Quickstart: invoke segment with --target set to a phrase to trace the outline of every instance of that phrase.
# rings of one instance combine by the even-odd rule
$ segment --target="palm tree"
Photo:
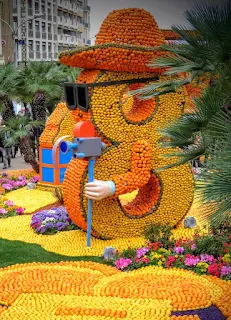
[[[12,99],[17,97],[17,87],[19,83],[19,76],[17,71],[12,64],[8,64],[6,65],[0,66],[0,98],[1,110],[3,121],[7,121],[10,118],[15,115],[14,110]]]
[[[28,116],[25,116],[21,117],[13,117],[7,120],[5,124],[5,126],[0,128],[0,135],[5,135],[7,132],[10,138],[7,141],[6,146],[19,146],[24,156],[24,158],[25,162],[30,163],[33,169],[38,173],[39,173],[39,165],[32,151],[31,147],[31,143],[30,134],[33,129],[45,124],[41,121],[31,121]]]
[[[70,81],[70,80],[75,72],[76,77],[80,70],[81,69],[76,68],[69,74],[66,70],[71,70],[66,67],[60,66],[55,62],[29,62],[26,66],[22,66],[19,72],[19,75],[21,80],[20,84],[22,95],[21,101],[30,102],[32,106],[32,114],[33,120],[45,121],[49,115],[53,110],[55,106],[63,97],[64,92],[63,87],[64,82]],[[36,139],[38,145],[39,136],[41,135],[43,128],[35,128],[34,131],[34,135]]]
[[[194,99],[195,109],[188,113],[183,115],[176,121],[167,125],[162,132],[161,142],[163,147],[168,146],[183,148],[184,152],[176,152],[167,156],[177,156],[176,166],[190,161],[203,154],[207,156],[208,160],[205,169],[198,182],[199,195],[205,203],[209,204],[205,213],[205,217],[210,216],[212,224],[219,224],[229,216],[230,219],[231,203],[231,118],[230,114],[231,98],[231,1],[227,1],[227,3],[219,6],[215,5],[211,6],[205,4],[196,4],[193,10],[186,11],[185,15],[194,32],[189,32],[185,27],[174,26],[173,30],[181,36],[183,44],[174,46],[170,45],[165,45],[160,48],[166,51],[166,56],[157,59],[149,64],[153,67],[162,67],[166,69],[165,73],[170,79],[165,81],[148,85],[142,89],[136,91],[132,94],[138,94],[142,100],[170,92],[176,92],[179,87],[188,85],[193,82],[200,84],[203,79],[208,79],[210,84],[202,93],[200,97]],[[161,169],[167,169],[169,166]]]

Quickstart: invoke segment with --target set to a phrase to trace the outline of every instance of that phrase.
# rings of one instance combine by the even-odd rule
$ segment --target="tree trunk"
[[[2,118],[4,122],[8,121],[10,118],[15,116],[14,108],[13,103],[13,102],[6,97],[2,99],[4,100],[3,101],[5,109],[4,110],[2,114]]]
[[[45,95],[43,91],[37,91],[33,98],[32,105],[32,114],[33,120],[40,120],[45,122],[46,120],[46,104],[45,106],[46,99]],[[39,146],[39,138],[41,135],[44,129],[42,126],[33,129],[33,132],[37,146]]]
[[[24,136],[20,138],[20,147],[22,151],[24,158],[25,162],[29,163],[35,171],[37,173],[39,173],[39,165],[33,152],[32,151],[30,142],[28,137],[26,136]]]

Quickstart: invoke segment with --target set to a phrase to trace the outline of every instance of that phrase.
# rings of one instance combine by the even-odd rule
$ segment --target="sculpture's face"
[[[192,175],[190,169],[187,165],[163,171],[158,174],[156,170],[168,164],[170,160],[162,157],[163,153],[171,151],[162,149],[157,145],[160,137],[158,130],[169,122],[175,119],[181,114],[184,101],[184,95],[183,91],[162,96],[157,100],[153,99],[141,101],[134,97],[128,96],[128,91],[138,85],[118,84],[113,86],[95,87],[90,92],[90,110],[86,116],[94,125],[97,132],[107,143],[108,147],[106,151],[97,161],[95,169],[95,179],[102,180],[110,180],[114,176],[128,172],[131,168],[131,163],[136,161],[132,156],[132,148],[137,141],[146,140],[152,147],[152,162],[151,177],[147,185],[135,192],[131,203],[124,204],[123,200],[105,199],[93,204],[93,212],[92,229],[101,237],[108,238],[134,236],[142,233],[146,224],[163,222],[174,225],[184,217],[191,205],[193,190]],[[86,173],[87,165],[81,165],[76,161],[69,164],[65,177],[64,186],[64,192],[65,204],[72,219],[77,225],[86,226],[85,220],[87,215],[87,198],[78,196],[84,194],[84,184],[86,180]],[[89,76],[90,82],[104,82],[136,79],[154,76],[149,74],[143,74],[107,72],[95,72],[93,77],[93,71],[84,71],[80,78],[86,82]],[[82,120],[82,111],[76,110],[71,113],[76,121]],[[80,183],[76,182],[78,176]]]

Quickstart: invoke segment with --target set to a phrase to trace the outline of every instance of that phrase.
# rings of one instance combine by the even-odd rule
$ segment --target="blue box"
[[[60,150],[59,153],[59,164],[67,164],[71,161],[72,157],[73,156],[72,151],[70,151],[65,154],[63,154]]]
[[[51,164],[51,165],[53,164],[52,157],[52,150],[48,149],[42,149],[42,160],[41,158],[42,164]]]
[[[54,170],[55,169],[51,168],[42,167],[42,180],[43,182],[47,182],[54,183]]]

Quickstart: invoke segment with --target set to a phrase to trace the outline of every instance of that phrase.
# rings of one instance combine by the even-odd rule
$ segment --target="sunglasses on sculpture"
[[[66,83],[64,84],[65,94],[65,99],[69,110],[71,110],[80,109],[81,111],[88,112],[89,108],[89,92],[90,92],[92,88],[97,87],[104,86],[104,87],[123,84],[139,83],[143,83],[152,81],[156,81],[160,78],[156,77],[152,77],[154,78],[147,78],[137,79],[125,80],[106,82],[92,83],[88,84],[78,83]]]

